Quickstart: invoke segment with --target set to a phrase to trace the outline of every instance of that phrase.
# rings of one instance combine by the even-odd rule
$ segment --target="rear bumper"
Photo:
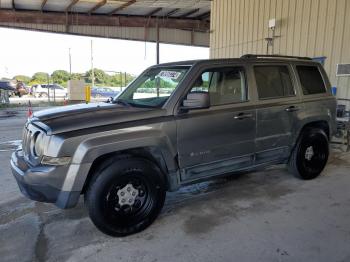
[[[12,154],[11,162],[11,166],[12,172],[22,193],[28,198],[37,201],[41,202],[54,203],[57,207],[62,208],[69,208],[74,207],[77,203],[79,199],[80,195],[80,191],[63,191],[59,188],[49,184],[49,179],[57,177],[59,167],[51,166],[42,166],[32,167],[27,164],[23,156],[22,150],[18,150]],[[65,174],[60,174],[64,177]]]

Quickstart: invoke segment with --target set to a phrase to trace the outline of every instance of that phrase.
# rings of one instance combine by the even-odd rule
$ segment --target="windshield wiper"
[[[129,107],[133,107],[150,108],[156,108],[155,106],[143,104],[134,103],[127,101],[123,99],[117,99],[112,102],[115,103],[123,105]]]
[[[131,104],[124,100],[120,99],[117,99],[112,102],[115,103],[123,105],[128,107],[133,106]]]

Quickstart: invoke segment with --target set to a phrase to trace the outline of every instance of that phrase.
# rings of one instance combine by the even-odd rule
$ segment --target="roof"
[[[155,42],[157,38],[157,34],[155,30],[159,29],[160,33],[159,41],[165,43],[185,44],[201,46],[209,46],[210,18],[210,0],[0,0],[0,27],[20,28],[32,30],[61,33],[104,37],[111,38],[147,41]]]
[[[31,10],[49,12],[67,12],[78,13],[101,14],[147,16],[170,17],[193,18],[197,18],[206,15],[210,10],[210,0],[14,0],[2,0],[0,3],[0,9]]]
[[[209,62],[213,64],[222,63],[232,63],[252,61],[255,62],[292,62],[314,63],[318,64],[318,62],[311,59],[312,58],[306,57],[288,56],[278,55],[274,55],[246,54],[248,55],[244,55],[239,58],[228,58],[208,59],[204,59],[192,60],[164,63],[154,66],[190,66],[196,64],[204,63],[208,63]]]
[[[0,9],[14,10],[19,11],[30,11],[53,12],[84,14],[92,14],[107,15],[111,16],[115,15],[136,16],[166,18],[199,19],[210,19],[210,0],[0,0]]]

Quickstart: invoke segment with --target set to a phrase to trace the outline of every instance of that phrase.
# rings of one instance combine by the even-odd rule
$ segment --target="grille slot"
[[[31,132],[26,126],[24,129],[22,143],[22,147],[25,158],[29,159],[30,151],[30,142]]]
[[[24,157],[30,164],[34,166],[40,163],[40,159],[36,156],[33,154],[34,146],[34,141],[33,141],[38,134],[43,132],[41,130],[37,128],[30,124],[25,127],[23,131],[22,146],[23,153]]]

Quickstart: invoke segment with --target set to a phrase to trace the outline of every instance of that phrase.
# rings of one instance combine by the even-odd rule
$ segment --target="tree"
[[[94,69],[95,83],[95,85],[112,86],[122,86],[126,85],[130,82],[135,78],[134,76],[128,73],[119,72],[112,75],[106,74],[103,70],[99,69]],[[87,71],[84,77],[87,83],[91,83],[92,74],[92,70],[88,70],[90,71]]]
[[[99,69],[95,68],[97,69],[94,69],[94,78],[95,84],[98,84],[109,85],[111,78],[108,74],[106,74],[103,70]],[[90,83],[92,82],[92,70],[90,70],[86,72],[86,81]]]
[[[55,83],[62,85],[66,85],[67,81],[69,80],[70,76],[68,72],[64,70],[55,70],[51,75],[52,81]]]
[[[121,79],[122,81],[120,73],[118,73],[116,74],[111,76],[110,83],[111,81],[111,86],[122,86]]]
[[[34,74],[31,80],[31,83],[42,84],[47,84],[50,79],[49,74],[44,72],[38,72]]]
[[[71,79],[74,80],[80,80],[84,79],[84,75],[80,73],[72,73],[71,75]]]
[[[115,86],[125,86],[133,80],[136,77],[128,73],[119,72],[121,73],[117,73],[112,76],[111,77],[110,85]]]
[[[23,75],[17,75],[13,77],[13,79],[23,83],[28,84],[31,80],[31,78],[27,76]]]

